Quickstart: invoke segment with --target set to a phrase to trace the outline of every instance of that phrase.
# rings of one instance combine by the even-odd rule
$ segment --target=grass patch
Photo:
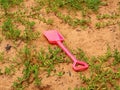
[[[51,71],[52,73],[55,69],[55,65],[61,63],[67,62],[64,58],[63,59],[64,55],[59,48],[53,48],[49,47],[47,52],[43,51],[45,50],[40,50],[39,52],[35,52],[37,51],[32,47],[25,46],[19,53],[19,56],[21,60],[21,64],[20,62],[21,66],[23,64],[25,68],[23,70],[23,77],[18,77],[18,81],[17,79],[13,84],[13,87],[16,89],[24,88],[28,86],[29,86],[29,84],[33,83],[37,86],[35,87],[40,87],[41,83],[41,80],[43,80],[39,77],[40,73],[39,73],[41,69],[45,70],[47,73],[48,74],[47,77],[51,75]],[[58,76],[62,76],[64,74],[62,73],[58,73]]]
[[[96,16],[98,20],[107,19],[116,19],[120,17],[120,15],[116,13],[112,13],[114,14],[100,14]]]
[[[3,61],[4,59],[4,52],[0,52],[0,61]]]
[[[9,18],[7,18],[4,22],[2,26],[2,30],[3,36],[4,34],[6,38],[9,39],[17,40],[20,36],[21,31],[14,26],[12,20]]]
[[[51,10],[55,12],[57,12],[58,9],[62,7],[64,7],[68,9],[69,11],[69,9],[74,10],[72,9],[79,10],[84,10],[84,8],[86,8],[90,9],[94,11],[97,11],[98,10],[100,5],[101,5],[101,0],[55,0],[49,1],[50,0],[46,1],[48,2],[48,8],[49,6]]]
[[[97,22],[95,25],[96,28],[98,29],[107,27],[113,25],[119,24],[119,21],[109,21],[111,20],[104,22]]]
[[[48,76],[50,76],[52,70],[53,72],[55,69],[54,65],[59,64],[57,63],[61,63],[68,62],[68,61],[64,59],[64,55],[65,54],[61,53],[61,49],[57,48],[53,49],[50,47],[48,49],[48,53],[47,51],[46,55],[44,51],[40,51],[38,54],[38,62],[39,62],[42,64],[39,66],[47,68],[45,69],[48,73]]]
[[[120,52],[117,50],[113,51],[115,52],[110,51],[109,47],[108,50],[105,55],[99,57],[87,58],[83,52],[82,53],[84,55],[80,56],[80,58],[82,57],[86,58],[87,62],[89,63],[90,67],[89,66],[90,74],[89,72],[90,76],[89,77],[84,74],[85,73],[80,73],[80,78],[82,79],[82,83],[84,85],[79,88],[75,88],[75,90],[89,90],[93,89],[92,90],[96,89],[99,90],[103,89],[108,90],[112,88],[113,89],[117,90],[118,87],[119,89],[119,85],[117,83],[120,79],[120,74],[119,63],[120,65],[119,60]],[[110,61],[111,57],[112,58],[114,59],[111,64]],[[81,55],[81,50],[80,49],[80,53]],[[109,63],[108,65],[105,63]],[[115,66],[117,65],[118,67]]]
[[[89,25],[90,21],[90,19],[86,19],[82,18],[84,19],[73,18],[69,15],[63,15],[63,14],[59,12],[58,14],[57,12],[57,17],[58,17],[64,21],[64,23],[66,23],[70,25],[70,26],[77,27],[77,26],[86,27]]]
[[[1,43],[3,39],[0,35],[0,43]]]
[[[4,10],[5,14],[9,13],[8,12],[8,9],[16,5],[20,5],[21,2],[23,2],[23,0],[0,0],[0,4],[1,6]]]
[[[86,6],[90,9],[94,10],[92,11],[97,11],[98,10],[100,5],[101,5],[101,0],[85,0]]]

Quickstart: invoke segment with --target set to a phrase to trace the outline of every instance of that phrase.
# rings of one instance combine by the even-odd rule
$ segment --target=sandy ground
[[[68,49],[74,49],[81,48],[87,55],[88,56],[98,56],[102,55],[106,52],[108,45],[110,46],[112,50],[116,49],[120,50],[120,26],[116,25],[112,25],[104,28],[98,29],[95,28],[95,24],[98,20],[96,19],[96,15],[93,13],[90,14],[91,20],[92,21],[90,25],[90,27],[85,30],[83,30],[80,27],[74,28],[64,23],[62,23],[60,19],[56,17],[53,13],[48,14],[48,15],[44,13],[44,9],[43,12],[40,12],[46,17],[48,17],[54,20],[54,21],[53,25],[48,25],[42,22],[40,22],[37,20],[31,19],[36,22],[35,27],[34,25],[34,30],[42,32],[41,33],[41,37],[31,43],[37,47],[35,48],[40,48],[42,47],[47,48],[48,44],[49,46],[48,42],[43,35],[43,32],[46,30],[57,30],[63,35],[65,39],[64,43]],[[72,64],[61,64],[56,66],[56,70],[65,72],[65,73],[62,77],[58,77],[58,76],[53,74],[53,75],[48,78],[45,76],[47,75],[46,72],[44,72],[39,76],[43,78],[42,81],[42,87],[44,88],[38,88],[40,89],[35,88],[35,86],[31,84],[26,90],[67,90],[70,88],[72,89],[76,87],[80,87],[81,85],[81,81],[78,73],[73,71],[71,67],[72,67]],[[0,90],[9,90],[13,89],[11,87],[13,81],[15,81],[17,77],[22,75],[22,69],[21,69],[17,71],[16,70],[16,75],[11,76],[3,75],[0,76]],[[100,7],[99,13],[107,13],[109,14],[113,12],[117,12],[118,4],[119,0],[106,0],[109,2],[107,6],[104,6]],[[11,41],[7,40],[3,40],[1,44],[0,42],[0,51],[5,51],[5,46],[9,43],[10,45],[14,45],[13,44]],[[9,56],[14,57],[15,53],[15,49],[14,48],[10,48],[12,49],[7,53],[6,51],[6,55]],[[26,3],[27,7],[32,6],[33,0],[27,0]],[[0,63],[1,68],[3,68],[6,64]],[[24,44],[25,43],[21,43],[21,45],[17,48],[22,48],[22,47]],[[87,71],[85,71],[86,75],[88,74]],[[77,17],[81,16],[80,15],[79,13]],[[7,64],[7,66],[9,66],[9,64]],[[116,19],[119,20],[119,19],[120,18]],[[1,25],[1,21],[0,23]]]

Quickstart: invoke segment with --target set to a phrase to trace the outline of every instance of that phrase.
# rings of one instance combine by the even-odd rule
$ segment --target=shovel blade
[[[57,41],[61,41],[61,42],[65,39],[63,37],[58,31],[54,30],[48,30],[50,31],[45,31],[44,34],[47,39],[48,39],[49,43],[53,44],[57,44]]]

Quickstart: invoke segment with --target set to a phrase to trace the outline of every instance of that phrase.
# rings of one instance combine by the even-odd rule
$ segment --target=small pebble
[[[12,46],[9,44],[7,44],[6,48],[5,46],[6,51],[9,51],[10,50]]]

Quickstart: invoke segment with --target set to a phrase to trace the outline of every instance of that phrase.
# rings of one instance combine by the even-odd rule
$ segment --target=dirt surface
[[[44,10],[40,12],[44,17],[53,19],[54,21],[55,22],[51,25],[48,25],[42,22],[39,22],[39,20],[30,18],[31,21],[35,21],[36,25],[35,23],[34,30],[36,31],[40,31],[41,34],[39,38],[31,43],[34,46],[39,49],[39,48],[43,48],[47,49],[49,44],[45,37],[43,36],[43,32],[46,30],[58,30],[64,37],[64,43],[68,49],[72,50],[76,50],[77,48],[81,48],[89,57],[94,56],[98,56],[103,55],[106,51],[109,45],[112,50],[117,49],[120,51],[120,26],[118,25],[114,25],[108,26],[104,28],[98,29],[96,29],[95,24],[95,23],[99,21],[96,17],[96,14],[92,12],[89,16],[90,17],[92,22],[90,24],[88,28],[86,29],[85,30],[80,27],[73,28],[67,24],[63,23],[54,13],[45,14]],[[60,71],[64,72],[64,75],[61,77],[53,73],[52,74],[50,77],[47,77],[47,73],[45,72],[40,72],[41,74],[42,75],[38,76],[42,78],[42,83],[40,88],[36,88],[33,84],[30,84],[25,90],[68,90],[68,89],[72,90],[76,87],[80,87],[82,83],[82,82],[79,77],[79,73],[73,71],[72,66],[72,64],[58,64],[60,65],[56,65],[56,72],[60,72]],[[12,84],[16,79],[18,76],[22,76],[22,71],[23,67],[20,68],[20,69],[16,71],[15,75],[11,76],[3,75],[0,76],[0,90],[11,90],[12,88]],[[107,0],[108,3],[107,6],[101,6],[99,10],[98,9],[98,13],[103,14],[101,13],[106,13],[110,14],[115,12],[119,12],[117,9],[119,0]],[[1,44],[0,42],[0,51],[5,51],[6,59],[9,55],[9,57],[14,58],[14,57],[16,53],[16,50],[13,46],[8,53],[5,49],[5,48],[7,44],[14,45],[10,40],[5,40],[4,38]],[[30,7],[30,6],[34,5],[34,0],[26,0],[25,5],[26,3],[26,7]],[[5,66],[9,66],[9,63],[6,64],[1,62],[0,63],[1,68],[3,71]],[[18,48],[18,51],[26,44],[23,42],[22,41]],[[89,78],[89,69],[81,73],[85,73]],[[81,14],[79,13],[74,17],[78,17],[81,18]],[[120,18],[116,19],[113,21],[119,21],[120,19]],[[17,27],[22,28],[24,28],[25,27],[19,26]],[[0,23],[1,24],[2,20]],[[20,42],[19,40],[18,43]]]

